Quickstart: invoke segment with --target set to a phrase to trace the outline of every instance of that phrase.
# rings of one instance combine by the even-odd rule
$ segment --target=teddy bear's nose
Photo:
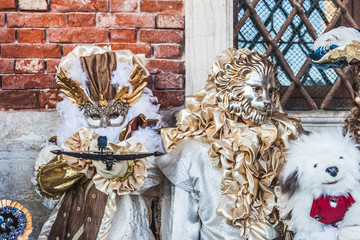
[[[326,170],[327,173],[333,177],[335,177],[337,175],[338,171],[339,171],[337,167],[333,166],[332,167],[328,167]]]

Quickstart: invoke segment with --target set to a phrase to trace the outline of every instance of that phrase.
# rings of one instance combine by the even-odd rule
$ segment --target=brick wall
[[[35,0],[0,0],[0,88],[0,109],[41,109],[54,108],[56,103],[59,99],[55,77],[56,68],[61,58],[71,51],[76,46],[82,44],[94,44],[100,46],[111,46],[113,50],[128,49],[136,53],[144,53],[147,58],[147,67],[151,74],[149,87],[153,90],[163,108],[182,106],[184,102],[184,76],[185,72],[184,57],[184,0]]]

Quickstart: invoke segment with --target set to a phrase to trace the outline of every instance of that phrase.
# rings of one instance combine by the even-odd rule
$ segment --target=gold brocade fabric
[[[71,169],[69,165],[63,159],[61,155],[58,155],[51,160],[48,164],[45,164],[39,167],[38,172],[36,176],[37,182],[37,187],[40,193],[44,196],[56,200],[60,199],[64,192],[65,192],[72,187],[72,185],[84,176],[84,174],[79,173]]]
[[[174,149],[180,141],[189,138],[193,138],[210,144],[209,155],[215,165],[221,169],[222,175],[221,187],[222,195],[216,211],[220,215],[226,218],[229,224],[239,227],[241,236],[250,239],[270,239],[271,234],[268,228],[275,228],[278,232],[278,236],[283,235],[283,225],[279,220],[278,211],[275,207],[276,199],[274,188],[277,184],[279,173],[284,162],[284,156],[283,151],[291,139],[296,139],[298,135],[297,129],[300,125],[299,120],[290,118],[281,112],[275,112],[272,118],[259,127],[252,127],[238,121],[237,117],[231,115],[220,109],[215,98],[216,90],[211,78],[207,83],[206,88],[193,97],[187,98],[187,108],[179,112],[177,126],[176,128],[166,128],[161,130],[164,145],[167,151]]]

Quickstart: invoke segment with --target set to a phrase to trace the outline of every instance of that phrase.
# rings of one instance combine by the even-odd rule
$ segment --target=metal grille
[[[247,48],[261,52],[271,57],[279,72],[278,79],[281,86],[281,103],[284,108],[289,110],[324,109],[348,109],[352,102],[353,90],[351,86],[352,80],[353,68],[320,70],[311,65],[307,55],[311,50],[314,40],[322,33],[340,25],[347,25],[353,27],[358,27],[351,13],[354,9],[351,5],[360,5],[357,0],[252,0],[235,0],[234,5],[234,45],[238,48]],[[352,9],[348,9],[350,4]]]

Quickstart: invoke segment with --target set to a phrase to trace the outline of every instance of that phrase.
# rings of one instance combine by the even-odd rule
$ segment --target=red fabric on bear
[[[316,199],[314,199],[310,213],[310,216],[316,220],[324,224],[333,224],[339,221],[343,220],[347,210],[355,201],[351,195],[351,194],[344,196],[322,196]]]

